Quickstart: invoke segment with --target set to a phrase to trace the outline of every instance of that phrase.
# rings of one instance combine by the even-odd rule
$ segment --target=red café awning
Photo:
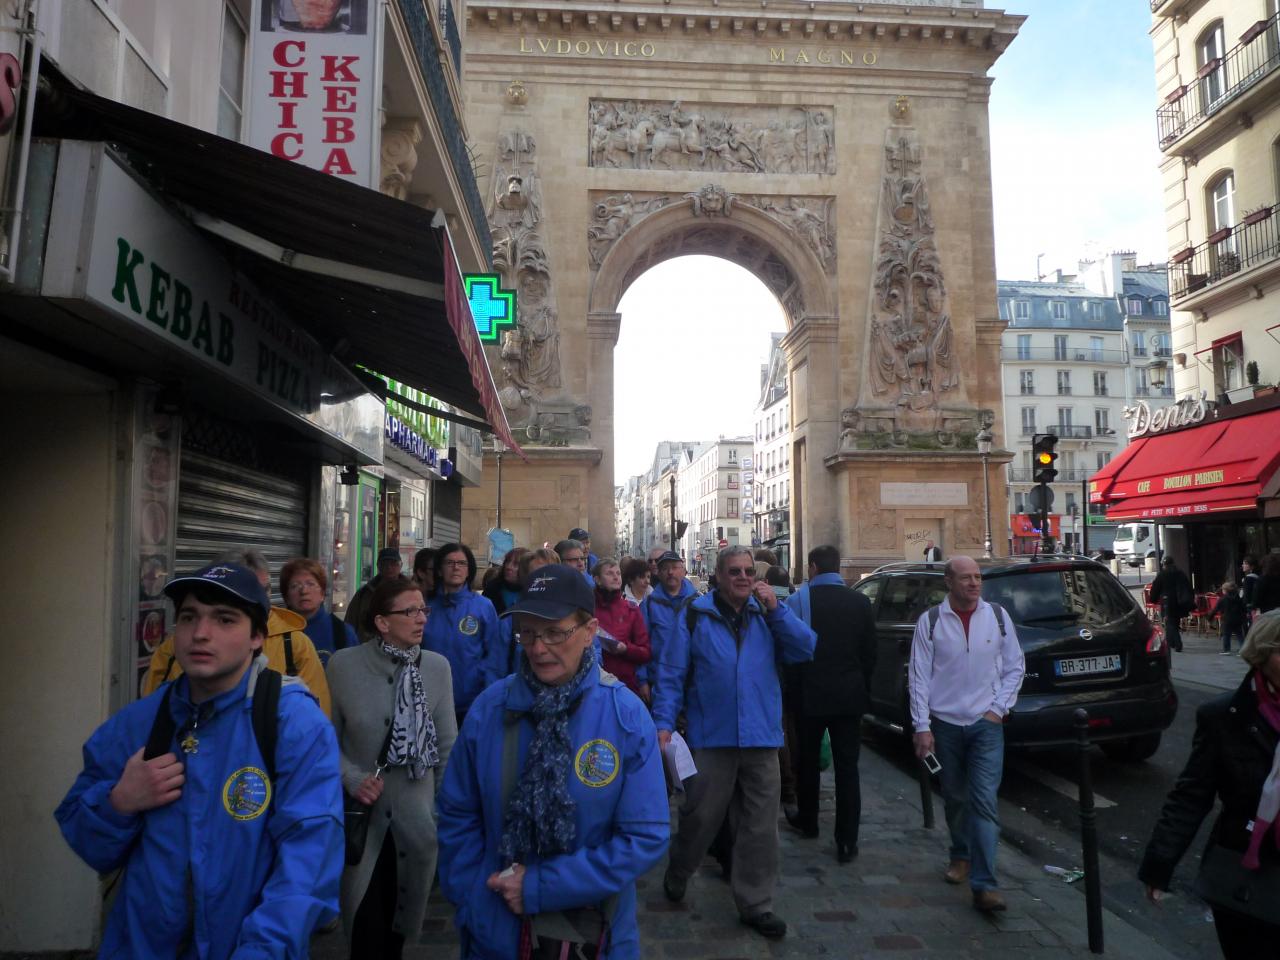
[[[1258,499],[1280,465],[1280,408],[1252,415],[1206,423],[1192,428],[1136,439],[1126,450],[1090,479],[1090,502],[1106,504],[1108,519],[1121,521],[1175,519],[1256,508]]]

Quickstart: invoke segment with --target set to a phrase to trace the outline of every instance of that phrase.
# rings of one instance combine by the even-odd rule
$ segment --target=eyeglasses
[[[468,561],[464,560],[444,560],[441,565],[443,567],[465,567],[469,566]]]
[[[402,615],[411,618],[416,618],[419,616],[426,618],[429,612],[429,607],[425,606],[412,606],[401,609],[387,611],[387,615]]]
[[[531,630],[519,631],[514,634],[514,638],[522,647],[529,647],[540,641],[548,647],[555,646],[563,643],[583,625],[579,625],[567,630],[562,628],[548,628],[541,631]]]
[[[731,567],[725,571],[728,576],[735,577],[745,577],[754,578],[755,572],[754,567],[745,568]]]
[[[307,591],[313,589],[319,589],[320,585],[317,581],[310,579],[293,579],[288,586],[288,591],[295,592]]]
[[[566,557],[562,559],[565,564],[572,564],[585,563],[585,558],[580,556],[576,557]]]

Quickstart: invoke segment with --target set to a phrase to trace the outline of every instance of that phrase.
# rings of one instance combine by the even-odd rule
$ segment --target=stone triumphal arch
[[[984,533],[982,468],[974,437],[985,423],[1002,435],[988,132],[989,68],[1016,33],[1022,18],[982,8],[981,0],[920,0],[872,5],[820,0],[612,3],[595,0],[500,0],[466,7],[466,131],[475,153],[494,238],[495,268],[519,294],[520,322],[490,353],[505,408],[529,460],[503,460],[503,522],[522,544],[556,540],[574,525],[590,528],[598,554],[611,552],[613,532],[613,378],[621,296],[647,268],[673,256],[702,252],[734,261],[757,275],[783,304],[792,417],[793,556],[822,541],[839,543],[851,570],[919,554],[925,537],[939,541],[947,552],[980,551]],[[464,501],[464,535],[478,543],[494,521],[496,471],[490,454],[483,487]],[[999,452],[989,468],[993,504],[1005,503]],[[993,516],[997,544],[1005,542],[1009,520]],[[729,334],[732,318],[707,317]]]

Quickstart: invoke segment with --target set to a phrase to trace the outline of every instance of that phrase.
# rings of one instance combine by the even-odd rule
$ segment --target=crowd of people
[[[353,958],[396,958],[421,936],[434,881],[453,906],[463,958],[639,958],[635,880],[667,859],[661,887],[669,900],[682,901],[707,854],[720,860],[741,922],[769,940],[786,936],[788,925],[773,909],[779,862],[779,811],[802,840],[819,836],[818,796],[824,737],[834,766],[836,860],[847,865],[859,855],[861,723],[877,658],[871,603],[845,583],[834,545],[809,551],[806,581],[796,590],[771,553],[734,546],[719,552],[709,591],[699,592],[678,554],[657,547],[644,558],[596,558],[584,529],[552,546],[511,550],[480,579],[472,549],[459,542],[417,552],[408,578],[394,548],[378,554],[376,574],[350,599],[343,619],[327,609],[324,566],[304,557],[284,564],[277,583],[284,607],[270,604],[270,569],[259,550],[243,550],[165,586],[176,612],[174,632],[155,651],[142,698],[107,720],[84,746],[84,767],[56,814],[69,845],[108,881],[112,902],[103,937],[103,956],[306,956],[310,936],[341,921]],[[959,555],[945,562],[946,597],[919,619],[911,645],[909,692],[915,752],[940,777],[951,843],[943,881],[968,885],[975,910],[1004,911],[995,869],[1004,720],[1015,704],[1025,665],[1010,615],[983,599],[980,565]],[[1202,707],[1193,755],[1157,826],[1141,875],[1156,900],[1218,793],[1226,805],[1210,846],[1252,870],[1277,864],[1277,843],[1261,842],[1280,814],[1280,616],[1258,616],[1241,653],[1253,668],[1233,700]],[[1210,897],[1226,952],[1277,934],[1273,920]],[[697,773],[676,774],[676,755],[684,748]],[[672,836],[672,797],[678,802],[678,828]]]

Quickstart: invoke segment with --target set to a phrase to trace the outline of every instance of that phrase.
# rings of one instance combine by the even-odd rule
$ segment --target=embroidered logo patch
[[[474,635],[478,632],[479,626],[479,622],[477,618],[468,614],[459,621],[458,628],[461,634],[468,636]]]
[[[605,740],[597,739],[586,742],[578,751],[574,760],[575,774],[584,785],[595,788],[605,787],[615,779],[621,767],[619,754],[615,746]]]
[[[255,819],[265,811],[271,799],[271,784],[264,770],[254,767],[244,767],[237,770],[227,779],[222,792],[222,798],[225,810],[235,819],[245,821]]]

